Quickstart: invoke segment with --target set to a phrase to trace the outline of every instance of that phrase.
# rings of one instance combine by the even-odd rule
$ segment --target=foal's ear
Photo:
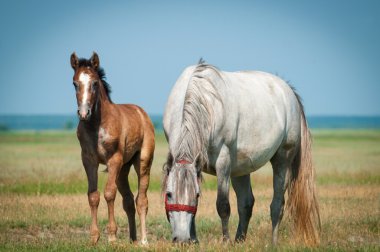
[[[74,70],[76,70],[78,66],[79,62],[78,58],[75,52],[74,51],[71,55],[70,62],[71,60],[71,65]]]
[[[97,70],[99,67],[99,58],[96,52],[93,52],[93,54],[90,60],[91,63],[94,69]]]

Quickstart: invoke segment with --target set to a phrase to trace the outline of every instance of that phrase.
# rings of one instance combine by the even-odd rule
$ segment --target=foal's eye
[[[98,81],[94,81],[92,85],[92,91],[95,91],[97,89],[98,85]]]
[[[73,85],[76,91],[78,91],[78,84],[75,82],[73,82]]]

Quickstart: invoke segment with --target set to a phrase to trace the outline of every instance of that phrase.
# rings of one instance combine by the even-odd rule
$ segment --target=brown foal
[[[96,244],[100,236],[97,221],[97,213],[100,197],[98,189],[98,164],[106,164],[108,173],[108,179],[104,191],[104,197],[107,202],[109,223],[108,227],[108,241],[115,241],[117,229],[114,214],[114,203],[117,188],[123,198],[123,207],[128,217],[130,236],[131,241],[137,242],[136,232],[134,195],[131,191],[128,180],[128,176],[132,163],[138,176],[138,193],[136,199],[136,204],[141,226],[141,244],[147,244],[146,227],[146,216],[148,209],[147,191],[149,184],[150,171],[154,153],[155,145],[153,124],[144,110],[135,105],[119,105],[112,102],[109,95],[111,89],[105,79],[104,69],[100,68],[98,55],[94,52],[90,59],[79,59],[74,52],[71,56],[71,65],[74,70],[73,82],[76,92],[78,107],[78,114],[80,121],[77,128],[77,134],[81,147],[82,162],[88,178],[88,199],[91,210],[92,222],[90,229],[91,241]]]

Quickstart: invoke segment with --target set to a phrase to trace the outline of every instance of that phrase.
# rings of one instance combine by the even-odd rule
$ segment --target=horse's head
[[[91,60],[79,59],[74,52],[71,56],[71,65],[74,70],[73,82],[76,92],[77,101],[78,107],[77,112],[80,120],[89,120],[95,103],[96,103],[98,96],[99,84],[101,80],[98,74],[99,66],[99,58],[95,51],[90,59]]]
[[[165,170],[163,188],[165,195],[165,205],[167,217],[171,225],[173,242],[196,242],[197,240],[195,232],[195,216],[197,209],[200,192],[201,171],[197,157],[194,162],[190,162],[184,159],[176,160],[173,163],[173,158],[169,158]]]

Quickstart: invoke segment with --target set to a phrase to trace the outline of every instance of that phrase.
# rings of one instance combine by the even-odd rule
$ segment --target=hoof
[[[100,234],[98,233],[96,234],[92,234],[91,237],[91,243],[92,245],[96,245],[100,237]]]
[[[240,236],[235,238],[235,243],[241,243],[245,242],[245,236]]]
[[[146,238],[144,240],[143,238],[140,242],[140,245],[143,246],[148,246],[149,244]]]
[[[190,242],[192,244],[197,244],[198,246],[199,242],[199,241],[196,237],[195,239],[191,239]]]
[[[196,239],[192,238],[191,237],[189,244],[193,244],[198,245],[199,243],[198,239],[194,238]]]
[[[110,234],[108,237],[108,242],[111,243],[115,242],[117,240],[116,235],[117,234]]]
[[[223,236],[223,242],[226,243],[230,243],[230,239],[229,236]]]
[[[133,240],[131,239],[129,240],[130,244],[137,245],[140,243],[136,240]]]

